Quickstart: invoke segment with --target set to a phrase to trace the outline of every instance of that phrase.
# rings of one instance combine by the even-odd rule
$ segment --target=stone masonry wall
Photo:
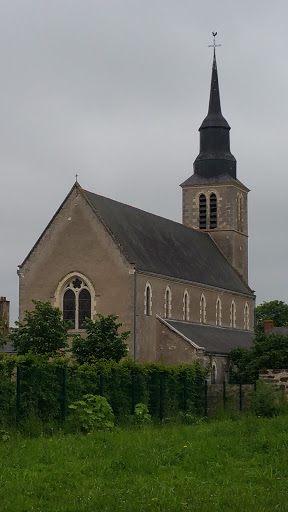
[[[288,369],[269,369],[267,370],[261,370],[259,373],[259,378],[263,380],[268,383],[274,384],[284,390],[287,395],[288,393]]]

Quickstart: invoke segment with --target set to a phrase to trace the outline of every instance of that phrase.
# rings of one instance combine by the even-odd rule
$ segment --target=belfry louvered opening
[[[202,193],[199,197],[199,228],[202,229],[206,229],[207,225],[207,211],[206,196],[203,194]]]
[[[212,193],[210,196],[210,229],[214,229],[217,228],[217,198],[216,194]]]

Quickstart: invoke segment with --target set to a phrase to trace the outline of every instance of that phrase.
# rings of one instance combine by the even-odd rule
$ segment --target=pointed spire
[[[214,39],[214,44],[209,46],[214,47],[213,58],[211,82],[210,95],[208,113],[201,125],[199,129],[200,133],[200,152],[194,163],[194,173],[200,175],[210,178],[222,174],[228,174],[236,179],[236,161],[230,150],[230,140],[229,136],[230,126],[222,114],[221,109],[219,86],[215,47],[215,35],[218,33],[213,33]]]
[[[231,128],[223,116],[221,110],[220,96],[219,87],[217,66],[216,57],[215,46],[214,51],[212,69],[211,83],[210,92],[209,106],[208,113],[202,124],[200,128],[204,128],[209,126]]]

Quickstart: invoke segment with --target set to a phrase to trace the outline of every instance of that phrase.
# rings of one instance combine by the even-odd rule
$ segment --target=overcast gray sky
[[[288,301],[287,280],[288,239],[287,234],[288,137],[287,130],[288,106],[287,24],[288,5],[286,1],[244,0],[240,1],[146,0],[2,0],[0,23],[0,154],[1,176],[0,227],[1,238],[0,261],[0,295],[5,295],[11,300],[12,320],[16,319],[18,312],[18,290],[17,265],[21,263],[74,183],[77,170],[81,187],[181,222],[181,190],[179,186],[192,172],[199,145],[198,129],[207,112],[212,61],[211,30],[218,31],[217,39],[222,45],[217,54],[222,110],[231,127],[231,149],[238,162],[238,178],[249,188],[250,286],[256,290],[258,303],[274,299]]]

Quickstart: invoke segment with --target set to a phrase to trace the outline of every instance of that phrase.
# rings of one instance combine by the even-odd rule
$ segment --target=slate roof
[[[15,350],[12,344],[10,343],[5,344],[1,349],[0,347],[0,353],[4,353],[8,354],[15,353]]]
[[[181,224],[87,191],[83,191],[98,215],[121,247],[130,262],[135,264],[137,269],[149,272],[203,284],[245,294],[252,295],[252,291],[239,276],[219,250],[209,235],[185,226]]]
[[[171,326],[187,338],[200,347],[204,347],[205,352],[215,354],[229,354],[232,349],[237,348],[249,348],[253,346],[253,341],[255,338],[255,333],[250,331],[217,327],[201,324],[197,324],[166,319],[161,320],[165,323]]]
[[[191,175],[188,179],[181,184],[181,187],[192,185],[210,185],[225,184],[230,183],[230,182],[238,185],[246,190],[248,190],[246,186],[241,183],[236,177],[236,179],[229,175],[230,174],[225,173],[225,174],[218,175],[213,177],[207,177],[196,174]]]

